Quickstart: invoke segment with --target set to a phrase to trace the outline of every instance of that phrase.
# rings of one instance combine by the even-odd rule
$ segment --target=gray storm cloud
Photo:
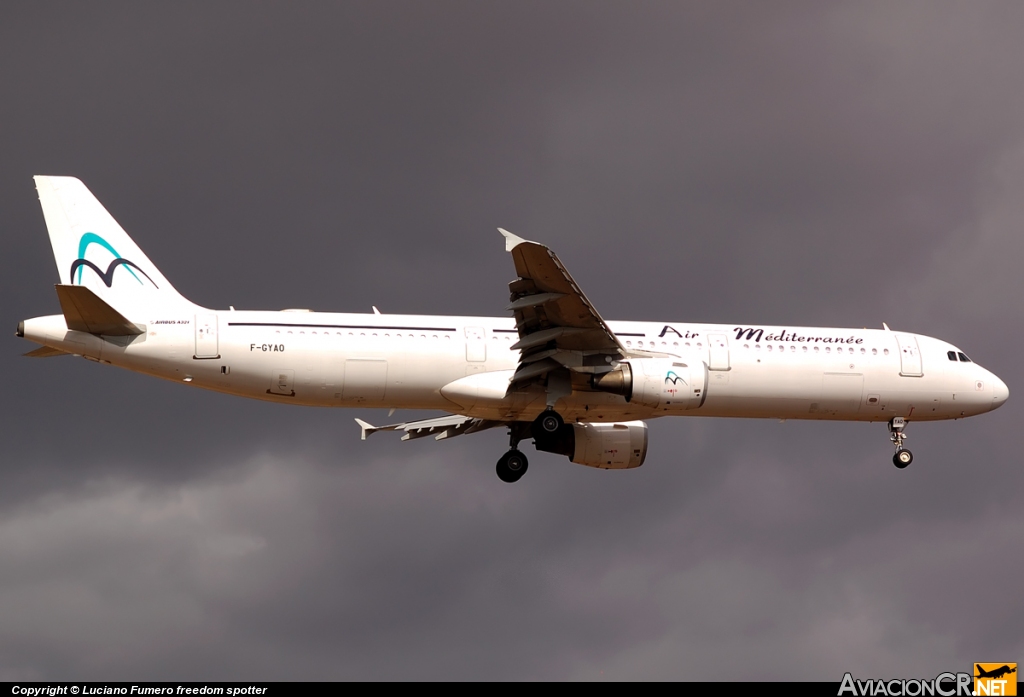
[[[4,437],[0,499],[0,679],[653,679],[919,677],[1024,654],[1019,591],[1022,551],[1019,379],[1024,117],[1020,7],[1004,4],[649,3],[642,6],[592,3],[489,5],[454,3],[28,5],[6,10],[0,26],[0,215],[5,252],[0,288],[8,378],[0,397]],[[650,456],[636,472],[597,472],[539,453],[519,486],[501,486],[492,467],[506,440],[496,431],[443,442],[360,441],[352,417],[383,418],[374,412],[289,409],[196,391],[74,359],[21,359],[30,346],[12,335],[19,319],[57,312],[54,266],[32,182],[34,173],[81,177],[184,296],[209,306],[500,315],[514,271],[495,227],[550,244],[607,318],[903,328],[948,339],[1006,380],[1012,398],[995,413],[963,421],[910,426],[915,465],[898,473],[882,425],[679,419],[652,423]]]

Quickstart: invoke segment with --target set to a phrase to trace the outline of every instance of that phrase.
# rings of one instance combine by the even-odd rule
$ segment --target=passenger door
[[[217,326],[217,315],[211,314],[195,315],[195,349],[194,358],[200,359],[219,358],[219,346]]]
[[[916,336],[912,334],[895,333],[899,348],[901,360],[901,368],[900,375],[905,376],[919,377],[923,375],[923,369],[922,360]]]
[[[730,370],[730,360],[728,340],[726,334],[710,334],[708,337],[710,356],[709,357],[709,370],[726,371]]]

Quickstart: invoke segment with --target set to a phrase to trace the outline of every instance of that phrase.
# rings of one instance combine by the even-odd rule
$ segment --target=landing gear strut
[[[895,449],[895,453],[893,457],[893,463],[898,469],[903,469],[910,465],[913,460],[913,456],[911,452],[903,447],[903,442],[907,437],[904,431],[906,425],[906,421],[904,417],[895,417],[888,422],[888,429],[890,433],[890,439],[894,445]]]
[[[510,428],[510,449],[498,461],[496,467],[497,476],[504,482],[509,483],[517,482],[526,472],[528,468],[528,459],[517,447],[519,443],[526,435],[521,424],[515,423]]]

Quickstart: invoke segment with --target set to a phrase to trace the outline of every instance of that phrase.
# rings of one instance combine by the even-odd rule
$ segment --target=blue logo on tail
[[[79,243],[78,258],[71,264],[70,277],[72,282],[80,285],[83,271],[85,267],[92,268],[108,287],[112,286],[114,271],[120,266],[124,266],[136,281],[143,283],[133,269],[144,275],[155,288],[159,286],[135,263],[122,257],[107,241],[95,233],[88,232],[82,235]],[[98,244],[107,250],[115,257],[111,262],[104,273],[96,264],[84,258],[86,251],[91,244]]]

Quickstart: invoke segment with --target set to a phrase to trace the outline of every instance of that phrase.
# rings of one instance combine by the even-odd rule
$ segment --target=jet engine
[[[566,424],[556,433],[551,435],[535,434],[535,445],[538,450],[566,455],[572,462],[595,468],[610,469],[629,469],[641,466],[646,458],[648,443],[648,425],[641,421],[620,423],[586,423]]]
[[[594,389],[621,395],[628,401],[664,411],[674,411],[698,408],[703,405],[706,395],[708,376],[707,365],[699,357],[688,358],[664,358],[632,359],[621,362],[614,371],[592,376],[591,385]]]

